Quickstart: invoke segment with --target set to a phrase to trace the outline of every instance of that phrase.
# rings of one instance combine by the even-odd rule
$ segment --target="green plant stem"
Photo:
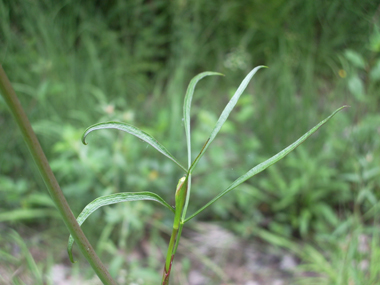
[[[188,173],[187,177],[187,191],[185,203],[182,213],[181,220],[181,224],[183,225],[186,218],[186,215],[189,202],[190,198],[191,188],[191,173]],[[191,165],[191,162],[188,164]],[[189,167],[190,169],[190,166]]]
[[[173,255],[175,255],[178,247],[180,238],[182,233],[183,226],[184,224],[182,220],[180,223],[178,232],[176,241],[173,253]]]
[[[64,196],[52,171],[45,155],[28,119],[13,89],[5,72],[0,63],[0,91],[14,118],[18,126],[29,149],[48,190],[51,197],[64,221],[64,222],[70,233],[73,237],[79,248],[82,253],[88,261],[95,272],[104,284],[116,284],[102,263],[84,234],[76,220]]]
[[[164,268],[163,276],[162,281],[162,285],[166,285],[169,284],[169,280],[172,264],[174,257],[173,251],[174,249],[174,243],[176,239],[178,231],[178,226],[176,229],[174,225],[173,226],[172,234],[171,236],[167,252],[166,260]]]
[[[162,281],[162,285],[167,285],[169,281],[170,274],[173,261],[178,244],[183,225],[181,220],[181,216],[186,198],[187,194],[187,182],[188,177],[182,177],[179,181],[176,188],[175,199],[175,215],[173,223],[173,228],[172,233],[169,244],[164,269]]]

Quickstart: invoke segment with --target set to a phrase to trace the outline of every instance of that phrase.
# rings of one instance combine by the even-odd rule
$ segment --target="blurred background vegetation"
[[[8,75],[28,115],[75,215],[89,202],[101,195],[127,191],[153,191],[174,204],[174,188],[182,174],[176,165],[136,138],[113,131],[102,131],[90,135],[88,147],[81,144],[80,137],[86,127],[97,122],[115,120],[134,124],[159,139],[184,165],[186,158],[182,113],[182,104],[188,81],[198,73],[208,70],[224,73],[224,78],[207,78],[199,83],[194,98],[192,127],[194,154],[199,151],[229,98],[251,68],[263,64],[270,68],[259,71],[194,174],[190,213],[202,206],[249,169],[287,146],[338,107],[346,104],[352,107],[339,114],[310,139],[284,160],[244,184],[197,217],[197,221],[216,223],[247,241],[262,241],[287,250],[296,256],[300,271],[311,272],[310,278],[303,277],[296,281],[309,283],[311,277],[318,284],[347,284],[364,280],[380,280],[379,269],[375,266],[380,260],[377,217],[380,198],[380,4],[374,0],[316,1],[291,0],[217,1],[198,0],[154,1],[140,0],[84,1],[64,0],[58,1],[0,0],[0,61]],[[67,261],[64,245],[67,233],[51,202],[36,168],[4,102],[0,100],[0,227],[0,262],[3,272],[15,270],[25,261],[31,279],[41,281],[54,264]],[[137,280],[142,284],[152,284],[160,273],[172,216],[155,204],[135,202],[101,209],[83,227],[114,276],[122,276],[122,268],[127,268],[126,280]],[[83,261],[72,266],[71,275],[92,275]],[[15,284],[29,283],[16,274],[12,277]],[[208,284],[221,284],[219,277],[212,275]],[[181,264],[183,274],[190,265],[186,257]],[[49,248],[33,256],[33,248]],[[30,258],[16,258],[25,251],[30,253]],[[149,248],[144,255],[132,254],[137,247],[140,253]],[[15,242],[21,250],[13,252]]]

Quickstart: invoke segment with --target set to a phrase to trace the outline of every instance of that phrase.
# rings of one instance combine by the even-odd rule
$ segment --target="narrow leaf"
[[[156,194],[151,192],[126,192],[122,193],[118,193],[100,197],[96,199],[87,205],[80,214],[77,219],[79,226],[81,226],[86,219],[95,211],[99,208],[107,205],[119,203],[123,202],[145,200],[150,200],[158,202],[166,207],[174,213],[174,209],[164,200]],[[74,263],[72,252],[72,248],[74,241],[73,237],[70,235],[68,243],[68,248],[67,248],[70,260]]]
[[[191,147],[190,126],[190,113],[192,100],[195,88],[198,82],[203,78],[207,76],[217,75],[221,76],[225,76],[223,74],[215,72],[204,72],[195,76],[189,83],[185,97],[183,109],[184,119],[184,124],[186,137],[188,153],[188,160],[189,168],[191,165]]]
[[[281,151],[264,162],[259,164],[237,179],[225,190],[212,200],[184,221],[186,222],[193,218],[220,198],[250,178],[266,169],[267,168],[277,162],[283,158],[292,151],[298,146],[302,143],[315,132],[330,119],[337,113],[348,106],[343,106],[338,109],[334,111],[331,115],[322,121],[306,133],[291,145]]]
[[[196,86],[199,81],[203,78],[207,76],[217,75],[224,76],[223,74],[214,72],[204,72],[195,76],[190,82],[187,89],[184,101],[183,109],[184,123],[186,139],[187,146],[188,162],[188,167],[190,167],[192,162],[191,157],[191,142],[190,125],[191,105],[194,92]],[[185,205],[182,214],[182,219],[184,219],[186,215],[187,210],[190,197],[191,189],[191,175],[187,175],[187,192]]]
[[[117,122],[103,122],[105,123],[100,123],[93,125],[86,129],[82,137],[82,143],[87,144],[85,141],[87,135],[93,131],[103,129],[117,129],[131,134],[137,137],[146,142],[152,146],[164,155],[170,159],[174,162],[186,172],[188,170],[180,164],[169,152],[169,151],[154,138],[150,135],[136,127],[125,123]]]
[[[229,115],[235,106],[238,100],[246,88],[251,79],[260,68],[265,68],[265,66],[258,66],[252,70],[245,78],[240,85],[235,93],[226,106],[219,118],[213,130],[210,135],[209,139],[206,142],[201,151],[196,158],[192,164],[189,170],[190,174],[204,153],[216,136],[227,119]]]

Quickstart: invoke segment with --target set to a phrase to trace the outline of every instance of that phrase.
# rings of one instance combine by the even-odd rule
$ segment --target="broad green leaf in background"
[[[363,102],[364,102],[366,98],[365,93],[365,88],[363,82],[357,74],[355,74],[348,79],[348,87],[351,92],[358,101]]]
[[[146,142],[152,146],[164,155],[173,161],[187,173],[187,169],[180,164],[170,153],[169,151],[154,138],[150,135],[136,127],[125,123],[119,122],[106,122],[102,123],[95,124],[86,129],[82,137],[82,143],[87,144],[85,141],[87,135],[93,131],[103,129],[117,129],[131,134],[137,137]]]
[[[190,175],[192,171],[209,146],[216,136],[227,119],[232,110],[235,106],[238,100],[246,88],[251,79],[260,68],[266,68],[266,66],[258,66],[252,70],[245,78],[242,82],[233,96],[223,111],[218,120],[213,130],[210,135],[209,139],[206,142],[201,151],[196,158],[192,164],[189,170]]]
[[[245,174],[241,176],[232,183],[229,187],[208,203],[203,207],[197,211],[184,221],[186,222],[190,220],[216,201],[223,196],[247,180],[257,174],[263,171],[270,166],[277,162],[283,158],[292,151],[298,146],[302,143],[315,132],[330,119],[337,113],[348,106],[342,106],[333,112],[332,114],[310,130],[292,144],[264,162],[256,166],[250,170]]]
[[[86,219],[95,211],[99,208],[103,206],[124,202],[133,201],[146,200],[150,200],[158,202],[166,207],[174,213],[174,209],[164,200],[158,195],[154,193],[150,192],[126,192],[124,193],[118,193],[100,197],[96,199],[87,205],[80,214],[77,219],[79,226],[81,226]],[[72,248],[74,241],[73,237],[70,235],[67,248],[69,256],[71,262],[74,263],[72,252]]]
[[[376,81],[380,80],[380,59],[378,59],[376,63],[374,65],[370,72],[370,77],[371,79]]]
[[[344,55],[354,66],[358,68],[365,69],[366,65],[365,61],[361,55],[355,51],[348,49],[346,51],[345,49]]]

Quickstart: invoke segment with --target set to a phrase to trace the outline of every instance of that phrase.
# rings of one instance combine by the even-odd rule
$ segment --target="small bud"
[[[180,189],[181,189],[184,182],[186,178],[187,177],[182,177],[179,181],[177,185],[176,191],[175,195],[177,196],[177,192],[178,194]]]

